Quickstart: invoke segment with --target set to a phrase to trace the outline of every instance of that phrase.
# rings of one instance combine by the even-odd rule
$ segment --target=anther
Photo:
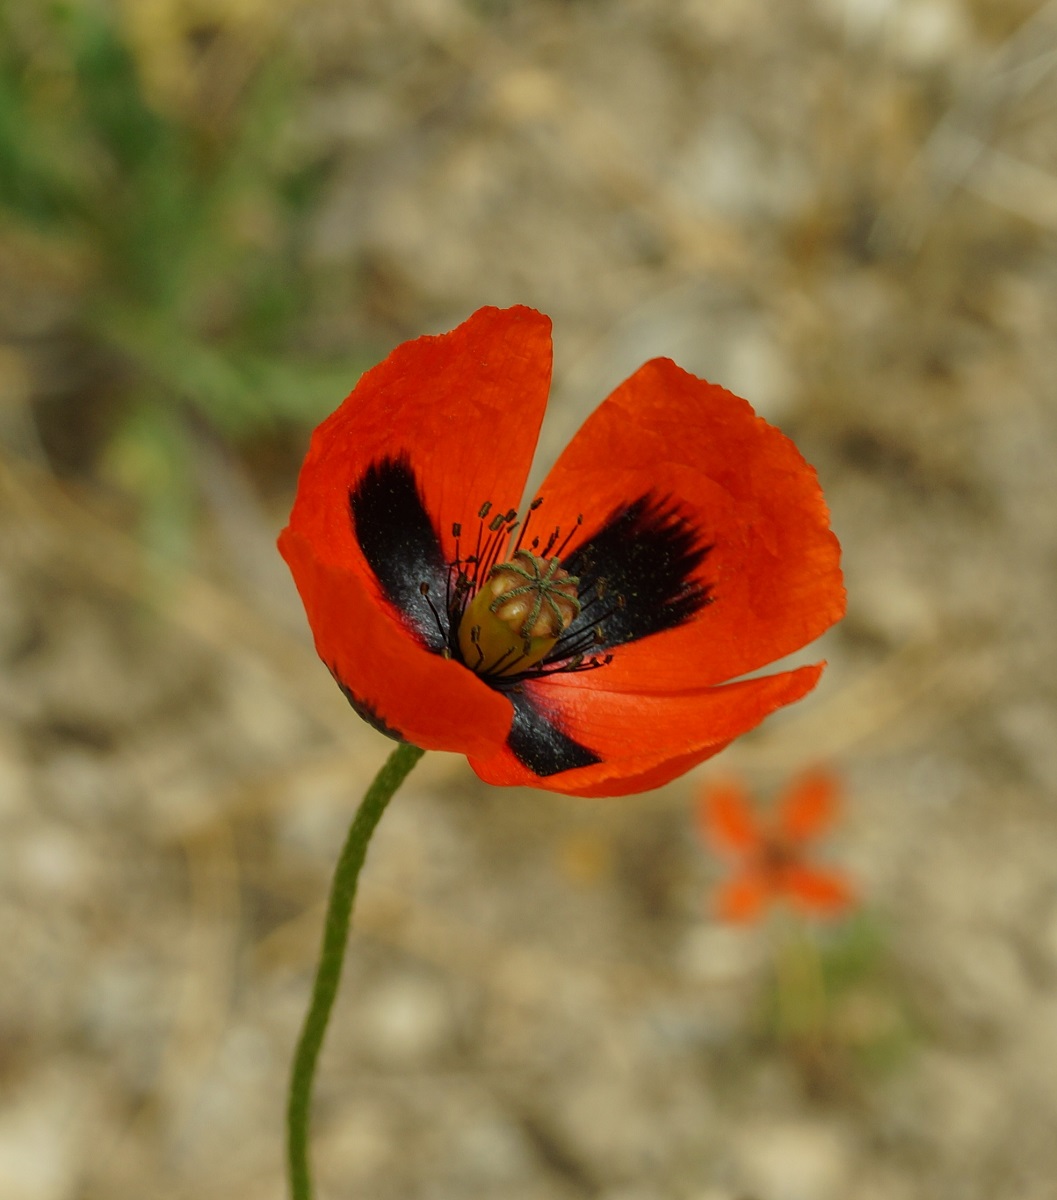
[[[559,557],[563,555],[569,543],[574,535],[583,523],[583,515],[579,514],[576,519],[573,529],[569,531],[562,543],[555,552]]]

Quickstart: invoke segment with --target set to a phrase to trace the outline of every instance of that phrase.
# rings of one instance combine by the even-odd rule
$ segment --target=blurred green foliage
[[[843,1087],[882,1076],[904,1064],[913,1048],[917,1032],[879,921],[865,910],[860,910],[827,930],[791,916],[774,927],[772,975],[761,998],[760,1024],[765,1036],[789,1054],[813,1090]]]
[[[885,1074],[903,1064],[914,1047],[918,1032],[899,971],[887,944],[883,927],[870,911],[860,910],[823,945],[821,964],[823,980],[830,1007],[829,1036],[851,1059],[859,1070],[869,1075]]]
[[[227,74],[213,56],[212,92],[197,79],[182,104],[160,104],[144,85],[143,70],[114,7],[92,0],[47,4],[32,0],[0,0],[0,232],[34,238],[74,265],[76,303],[69,337],[93,359],[97,397],[100,361],[107,419],[96,466],[138,495],[153,547],[168,552],[180,549],[194,508],[194,440],[204,434],[235,444],[317,419],[351,388],[362,362],[321,363],[295,352],[310,302],[311,277],[304,263],[303,229],[324,177],[323,167],[293,153],[286,126],[301,94],[297,69],[279,44],[268,45],[247,68],[244,54]],[[86,397],[70,397],[70,419],[76,422]]]

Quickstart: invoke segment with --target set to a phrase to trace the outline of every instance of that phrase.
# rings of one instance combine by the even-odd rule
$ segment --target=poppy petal
[[[850,908],[854,901],[853,889],[844,877],[835,872],[794,864],[787,867],[783,876],[783,891],[800,906],[816,913],[835,915]]]
[[[748,922],[758,918],[766,907],[774,898],[772,886],[764,873],[751,872],[726,880],[715,889],[714,902],[716,915],[725,920],[739,922]]]
[[[744,788],[733,780],[711,782],[703,789],[698,807],[698,822],[702,833],[717,851],[745,855],[758,850],[762,842],[762,834],[748,795]]]
[[[820,770],[807,773],[793,783],[782,798],[777,813],[777,828],[780,836],[789,841],[801,842],[817,836],[830,826],[838,815],[839,797],[839,783],[836,776]]]
[[[514,718],[507,741],[508,748],[520,763],[539,776],[549,776],[572,769],[600,763],[600,757],[568,735],[562,727],[560,717],[548,708],[546,691],[521,689],[506,692],[514,707]]]
[[[470,765],[480,777],[491,784],[529,786],[580,796],[620,796],[659,787],[725,747],[731,740],[759,724],[771,712],[802,697],[818,682],[822,664],[692,692],[640,695],[601,688],[607,668],[575,674],[559,675],[520,684],[555,727],[575,743],[599,757],[598,763],[542,775],[527,766],[507,744],[492,756],[470,756]]]
[[[572,531],[564,561],[601,534],[634,501],[667,511],[692,538],[693,553],[703,555],[672,600],[707,591],[708,602],[660,633],[643,626],[639,641],[620,646],[606,670],[605,687],[612,690],[664,692],[723,682],[755,670],[804,646],[841,617],[845,604],[837,544],[815,473],[786,436],[756,416],[745,401],[680,369],[668,359],[649,361],[610,395],[581,428],[540,488],[541,516]],[[642,578],[648,600],[655,605],[655,580]],[[634,586],[627,588],[626,605],[636,606]],[[604,578],[607,564],[598,561],[593,569]],[[573,524],[581,513],[585,518],[581,529]]]
[[[354,537],[349,518],[349,499],[371,485],[370,472],[392,476],[391,464],[400,464],[411,478],[440,543],[444,562],[455,558],[454,524],[472,524],[475,537],[478,511],[486,501],[498,512],[518,507],[546,405],[551,373],[550,320],[532,309],[517,307],[505,310],[482,308],[452,332],[399,345],[384,361],[364,374],[349,397],[315,431],[300,475],[290,526],[307,538],[324,561],[375,576],[360,543],[371,541],[370,523],[381,520],[382,527],[373,540],[377,547],[399,521],[399,512],[386,515],[383,505],[364,505]]]
[[[504,744],[514,712],[508,699],[490,688],[461,664],[430,651],[407,631],[396,612],[381,603],[370,583],[354,572],[320,560],[316,546],[303,535],[287,527],[280,536],[279,547],[292,572],[314,634],[317,652],[356,707],[380,728],[424,749],[449,750],[467,754],[488,755]]]
[[[404,621],[430,650],[440,653],[448,641],[448,621],[445,601],[448,575],[441,544],[429,516],[409,459],[405,456],[399,459],[387,458],[370,464],[350,492],[349,506],[353,532],[385,598],[394,606]]]
[[[584,652],[603,653],[623,644],[682,625],[708,603],[708,588],[693,579],[710,548],[699,544],[695,528],[681,516],[677,508],[654,496],[643,496],[611,513],[603,525],[563,560],[565,569],[580,580],[579,595],[582,610],[560,640],[553,657],[570,656]]]

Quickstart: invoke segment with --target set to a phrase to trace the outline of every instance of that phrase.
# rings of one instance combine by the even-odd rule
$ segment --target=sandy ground
[[[323,284],[319,344],[369,336],[385,344],[452,326],[481,304],[530,303],[555,319],[556,380],[540,459],[552,457],[594,404],[644,359],[662,354],[743,394],[794,438],[819,470],[845,551],[850,614],[812,653],[831,663],[817,692],[678,784],[633,800],[589,801],[484,788],[458,757],[428,755],[386,816],[370,855],[348,968],[318,1087],[315,1147],[323,1198],[565,1200],[1047,1200],[1057,1194],[1057,655],[1055,518],[1057,287],[1057,7],[997,0],[726,0],[345,4],[302,4],[294,35],[315,66],[297,135],[333,155],[336,174],[308,233]],[[292,496],[293,475],[277,474],[251,494],[221,458],[202,467],[213,514],[194,567],[151,575],[120,507],[11,451],[0,464],[0,896],[0,1195],[6,1200],[268,1200],[282,1196],[282,1095],[292,1044],[304,1008],[329,873],[357,799],[389,746],[355,718],[313,654],[294,591],[271,545]],[[850,943],[865,958],[811,1038],[777,1037],[767,1015],[771,959],[788,926],[729,929],[709,919],[706,896],[718,869],[697,844],[689,814],[702,779],[738,771],[764,796],[816,760],[845,777],[849,810],[830,847],[863,894],[860,923],[813,937],[824,958]],[[28,294],[0,278],[0,334],[10,395],[16,354],[33,347]]]

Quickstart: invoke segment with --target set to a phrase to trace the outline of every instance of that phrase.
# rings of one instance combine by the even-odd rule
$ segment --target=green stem
[[[783,1041],[810,1043],[818,1040],[825,1026],[827,1001],[826,991],[818,947],[801,920],[790,914],[782,925],[781,940],[775,950],[778,997],[778,1032]]]
[[[339,984],[359,876],[370,839],[390,799],[425,751],[415,746],[401,743],[391,754],[368,789],[354,818],[336,867],[329,897],[321,953],[309,1006],[294,1057],[287,1108],[287,1143],[291,1200],[311,1200],[313,1192],[308,1156],[308,1131],[313,1083],[320,1051]]]

